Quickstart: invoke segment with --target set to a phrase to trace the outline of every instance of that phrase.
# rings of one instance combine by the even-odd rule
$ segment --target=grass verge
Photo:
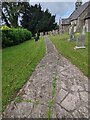
[[[3,92],[2,99],[3,109],[5,109],[6,105],[8,105],[15,97],[20,88],[22,88],[22,87],[26,82],[34,70],[36,66],[44,55],[45,53],[45,49],[44,40],[43,38],[39,38],[41,39],[37,42],[34,42],[34,40],[27,41],[19,45],[3,49],[2,54],[2,61],[3,59],[2,64],[2,94]]]
[[[76,41],[71,42],[69,41],[68,40],[69,36],[66,32],[65,34],[53,36],[49,36],[50,39],[53,43],[61,55],[62,54],[64,56],[68,59],[75,65],[87,76],[88,76],[88,33],[86,33],[86,49],[79,49],[75,50],[74,48],[76,45]]]

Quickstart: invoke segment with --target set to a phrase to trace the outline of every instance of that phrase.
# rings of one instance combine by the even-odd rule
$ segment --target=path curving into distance
[[[28,81],[20,91],[17,96],[15,100],[11,102],[11,104],[7,106],[7,108],[4,113],[3,117],[6,118],[87,118],[89,117],[88,110],[88,93],[89,95],[88,86],[88,78],[85,76],[83,74],[78,68],[71,64],[68,60],[58,53],[56,49],[52,43],[46,35],[45,37],[46,53],[44,57],[41,61],[37,66],[35,70],[32,75]]]

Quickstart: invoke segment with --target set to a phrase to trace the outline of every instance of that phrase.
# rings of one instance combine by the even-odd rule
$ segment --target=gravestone
[[[47,35],[47,32],[45,32],[45,35]]]
[[[43,32],[40,32],[40,36],[43,36]]]
[[[58,30],[55,30],[55,35],[59,34],[58,33]]]
[[[49,30],[48,35],[50,35],[50,31]]]
[[[40,31],[40,36],[42,36],[42,33]]]
[[[86,48],[85,45],[85,40],[86,36],[85,31],[86,27],[84,25],[82,31],[80,34],[77,38],[76,43],[76,47],[73,49]]]
[[[54,36],[55,36],[55,30],[52,31]]]
[[[52,35],[52,31],[50,31],[50,35]]]
[[[40,34],[37,32],[34,37],[35,42],[39,40],[39,38]]]
[[[51,33],[53,36],[53,31]]]
[[[74,34],[74,24],[70,26],[69,31],[69,37],[68,41],[71,41],[75,39]]]

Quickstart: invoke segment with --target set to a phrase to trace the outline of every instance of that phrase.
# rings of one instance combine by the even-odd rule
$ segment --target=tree
[[[17,27],[18,25],[18,18],[20,15],[20,10],[22,6],[21,7],[22,3],[18,2],[3,2],[2,5],[2,18],[8,27],[13,26],[13,27]]]
[[[42,23],[42,26],[40,27],[40,31],[50,31],[54,29],[55,29],[55,28],[57,24],[55,22],[55,17],[57,16],[53,15],[53,17],[47,8],[45,12],[44,12],[40,22]],[[39,25],[40,25],[40,24],[39,23]]]
[[[41,12],[42,14],[40,3],[38,6],[37,4],[34,6],[31,5],[31,7],[29,3],[25,3],[24,6],[25,9],[24,10],[21,22],[21,25],[25,28],[26,28],[31,31],[33,32],[31,33],[36,33],[38,30],[38,25],[40,21]]]
[[[24,8],[26,8],[24,13],[23,14],[22,20],[21,21],[21,25],[31,31],[32,31],[33,35],[34,34],[38,31],[39,32],[51,31],[49,30],[55,29],[55,28],[57,24],[55,22],[55,18],[56,16],[55,15],[51,15],[51,14],[47,8],[46,11],[42,11],[42,8],[40,4],[39,5],[35,4],[34,6],[31,5],[30,7],[30,5],[25,3],[24,6]]]
[[[2,5],[2,17],[7,26],[9,27],[13,26],[14,27],[18,27],[18,22],[19,16],[20,18],[22,14],[22,20],[20,21],[22,26],[22,27],[26,28],[32,32],[34,35],[37,32],[42,32],[49,31],[55,29],[55,28],[57,24],[55,22],[55,17],[56,17],[55,15],[51,15],[51,14],[47,8],[44,12],[42,9],[41,5],[39,4],[40,5],[35,4],[34,6],[30,5],[29,2],[3,2]]]

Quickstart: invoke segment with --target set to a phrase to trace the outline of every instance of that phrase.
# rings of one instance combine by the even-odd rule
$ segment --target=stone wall
[[[84,25],[85,23],[86,29],[87,32],[90,31],[90,20],[88,19],[84,21],[84,19],[87,15],[89,8],[90,10],[90,4],[80,16],[80,21],[82,21],[81,25],[82,23]]]
[[[86,32],[90,32],[90,19],[87,19],[85,20]]]
[[[66,24],[68,25],[61,25],[61,27],[59,31],[62,33],[68,32],[69,30],[70,25]]]

